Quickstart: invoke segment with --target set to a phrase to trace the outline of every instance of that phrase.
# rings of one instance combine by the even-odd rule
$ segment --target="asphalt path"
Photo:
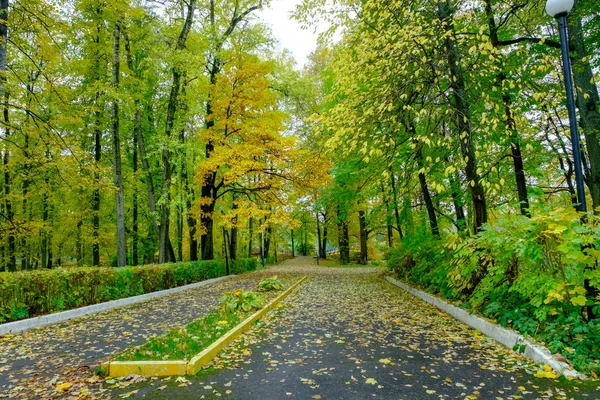
[[[111,396],[163,399],[421,399],[600,399],[600,392],[595,382],[580,383],[534,378],[533,373],[540,368],[439,310],[417,299],[380,278],[383,270],[374,268],[331,268],[312,265],[309,257],[295,259],[269,270],[274,274],[305,275],[311,277],[283,302],[284,306],[270,315],[250,334],[222,354],[213,366],[193,377],[152,379],[136,382],[135,376],[120,382],[111,380]]]

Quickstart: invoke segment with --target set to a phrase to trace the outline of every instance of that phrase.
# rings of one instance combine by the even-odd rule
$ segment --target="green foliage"
[[[182,328],[172,330],[165,335],[152,338],[147,342],[141,346],[126,352],[117,357],[117,361],[162,360],[179,360],[188,359],[199,353],[214,342],[225,333],[237,325],[244,314],[233,313],[216,310],[193,322]]]
[[[220,261],[183,262],[182,263],[120,268],[61,268],[50,270],[24,271],[13,273],[0,273],[0,321],[9,321],[71,309],[79,307],[171,288],[224,275],[225,271],[224,263]],[[241,266],[247,266],[242,260]]]
[[[231,274],[239,274],[244,272],[248,272],[257,270],[259,263],[256,258],[246,258],[242,259],[238,259],[233,261],[231,268]]]
[[[279,279],[278,280],[277,276],[274,276],[270,278],[266,278],[260,281],[258,285],[258,290],[267,292],[272,291],[278,291],[283,289],[283,285]]]
[[[227,312],[234,313],[242,311],[246,312],[254,309],[258,309],[262,307],[267,300],[260,293],[248,291],[243,291],[242,289],[238,289],[232,292],[224,292],[220,300],[221,310],[223,312]]]
[[[574,366],[584,371],[599,371],[600,349],[600,319],[587,319],[587,306],[594,306],[596,311],[600,308],[600,298],[591,298],[584,287],[584,279],[588,279],[592,286],[598,287],[600,273],[597,264],[600,235],[599,219],[591,215],[584,225],[577,214],[569,208],[544,213],[532,218],[511,215],[500,217],[493,226],[488,225],[476,236],[464,238],[455,233],[449,235],[441,242],[429,237],[409,237],[390,252],[388,264],[398,275],[413,283],[451,299],[460,299],[470,308],[499,323],[546,342],[552,352],[560,352],[572,362]]]

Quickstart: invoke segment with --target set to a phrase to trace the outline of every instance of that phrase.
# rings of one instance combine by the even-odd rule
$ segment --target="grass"
[[[152,338],[147,342],[141,346],[130,350],[117,357],[117,361],[174,360],[187,360],[191,358],[213,343],[235,326],[242,320],[257,310],[235,313],[227,312],[223,312],[219,309],[212,312],[180,329],[173,330],[165,335]]]
[[[247,311],[224,311],[219,308],[181,328],[173,330],[164,335],[150,338],[145,344],[126,351],[118,356],[114,361],[155,361],[178,360],[189,360],[216,341],[226,333],[252,314],[257,311],[256,307]],[[279,291],[261,292],[269,301],[277,295]],[[295,279],[291,277],[282,278],[285,288]]]

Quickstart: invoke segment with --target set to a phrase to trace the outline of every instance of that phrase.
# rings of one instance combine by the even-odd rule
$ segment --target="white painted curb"
[[[0,324],[0,335],[19,332],[38,327],[50,325],[80,317],[98,313],[125,306],[176,293],[205,286],[220,281],[235,277],[236,275],[227,276],[215,278],[196,283],[169,289],[126,298],[120,299],[56,313],[3,324]]]
[[[386,280],[428,303],[433,305],[449,314],[456,319],[476,329],[512,350],[516,343],[524,347],[522,355],[536,362],[546,364],[566,377],[573,378],[586,379],[586,376],[576,371],[568,364],[558,360],[551,354],[549,350],[526,339],[518,333],[512,330],[504,328],[469,313],[465,310],[461,309],[422,291],[413,288],[393,278],[386,276]]]

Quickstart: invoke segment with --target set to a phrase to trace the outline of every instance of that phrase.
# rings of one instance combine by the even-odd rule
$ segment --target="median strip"
[[[259,319],[291,293],[299,284],[305,281],[308,277],[303,277],[298,281],[262,308],[248,317],[206,348],[189,360],[145,361],[114,361],[103,364],[101,367],[102,372],[112,377],[126,376],[132,374],[136,374],[146,376],[157,376],[194,375],[204,366],[209,364],[220,351],[251,328],[253,323]]]

